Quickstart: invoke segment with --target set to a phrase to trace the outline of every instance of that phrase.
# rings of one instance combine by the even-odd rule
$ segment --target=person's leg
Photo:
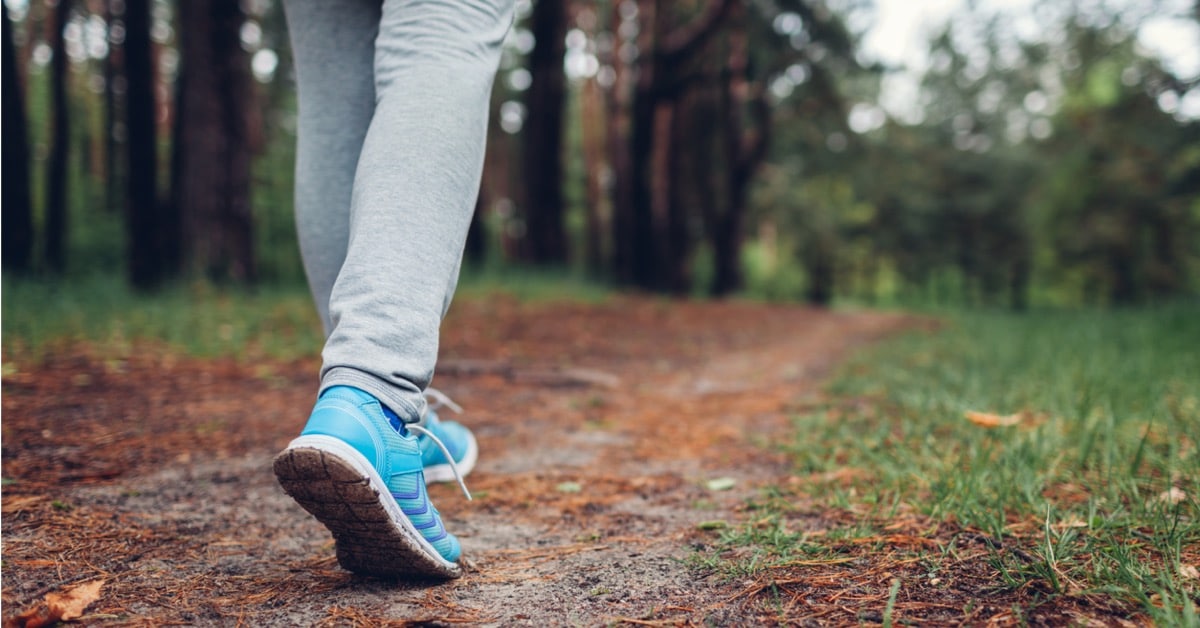
[[[295,217],[301,252],[312,295],[327,337],[332,329],[329,310],[330,293],[345,260],[349,233],[351,197],[359,157],[375,107],[374,67],[375,41],[382,13],[379,0],[287,0],[284,5],[296,70],[298,98],[298,135],[295,177]]]
[[[489,97],[503,41],[512,22],[513,0],[385,0],[375,51],[375,110],[358,162],[351,203],[348,250],[330,297],[332,329],[323,353],[322,390],[345,384],[368,392],[409,422],[419,420],[426,405],[421,392],[428,386],[435,367],[441,319],[450,300],[478,190],[485,146]]]
[[[380,0],[288,0],[285,6],[297,69],[299,110],[299,134],[297,151],[295,215],[302,255],[312,295],[327,338],[332,328],[328,303],[333,284],[344,263],[349,235],[350,207],[355,171],[375,106],[375,42],[382,13]],[[425,423],[452,452],[452,458],[462,476],[472,471],[478,448],[470,431],[451,421],[438,421],[436,414],[426,413]],[[442,451],[427,439],[422,439],[427,481],[451,481],[455,479]],[[454,271],[449,278],[446,305],[459,275]]]
[[[360,87],[361,63],[337,55],[345,43],[334,25],[350,13],[356,16],[368,0],[290,0],[289,25],[308,73],[300,69],[301,110],[308,108],[301,130],[307,160],[297,175],[322,181],[321,164],[344,166],[346,153],[360,142],[349,201],[348,230],[340,220],[344,191],[320,189],[307,217],[297,219],[311,241],[304,255],[318,309],[326,302],[321,282],[330,266],[339,266],[327,301],[329,310],[321,392],[302,434],[274,459],[274,471],[284,489],[334,534],[339,563],[353,571],[375,575],[455,577],[461,575],[459,542],[445,527],[425,488],[425,469],[435,470],[444,459],[455,476],[473,464],[469,430],[431,418],[418,425],[426,404],[422,395],[433,373],[440,322],[452,295],[481,170],[489,94],[503,39],[511,22],[512,0],[479,1],[383,0],[371,64],[374,104],[365,138],[336,138],[335,115],[361,116],[362,97],[314,94],[306,89],[324,82],[326,91],[341,89],[331,70],[356,74],[340,78]],[[444,446],[447,439],[468,445],[465,456]],[[437,444],[443,455],[430,455],[429,443]]]

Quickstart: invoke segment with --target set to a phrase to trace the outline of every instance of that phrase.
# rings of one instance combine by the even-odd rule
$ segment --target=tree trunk
[[[568,259],[563,217],[564,210],[562,190],[563,168],[562,161],[563,115],[565,95],[565,77],[563,67],[567,18],[565,0],[536,0],[531,19],[531,26],[536,44],[528,60],[532,81],[526,97],[527,117],[524,129],[523,176],[526,199],[527,249],[531,263],[540,264],[564,264]]]
[[[122,187],[120,183],[120,144],[117,133],[117,123],[120,118],[119,102],[114,86],[121,74],[122,62],[122,48],[113,45],[114,22],[119,17],[113,12],[114,0],[104,0],[104,17],[106,25],[106,40],[108,44],[108,52],[103,60],[104,82],[104,163],[106,198],[107,209],[115,212],[123,204],[121,196]]]
[[[715,271],[712,292],[713,296],[723,296],[734,292],[742,287],[741,257],[743,222],[750,183],[757,168],[766,154],[770,120],[770,112],[762,81],[750,82],[749,50],[744,3],[736,2],[729,12],[729,38],[728,79],[722,87],[723,92],[721,97],[724,116],[726,155],[730,162],[726,194],[725,214],[716,221],[716,231],[712,233]],[[757,124],[757,128],[747,128],[743,120],[747,113]]]
[[[633,106],[630,143],[631,153],[630,160],[632,218],[630,237],[632,281],[635,286],[646,289],[653,289],[657,286],[655,265],[657,260],[654,224],[652,188],[650,181],[652,155],[654,148],[654,112],[656,108],[656,97],[653,93],[653,86],[638,89]],[[649,74],[653,72],[642,70]]]
[[[654,170],[656,241],[658,252],[657,284],[660,290],[673,294],[686,294],[690,287],[687,269],[687,259],[690,248],[686,228],[686,212],[681,195],[681,186],[694,184],[684,180],[682,159],[690,129],[685,129],[683,123],[686,119],[682,101],[670,101],[659,104],[656,122],[657,130],[655,166]]]
[[[711,296],[720,297],[734,293],[741,285],[740,252],[741,236],[736,229],[740,223],[729,218],[737,211],[735,206],[741,193],[734,189],[741,185],[739,167],[742,136],[740,104],[737,99],[737,88],[742,78],[735,67],[727,67],[725,79],[720,87],[717,119],[723,132],[722,138],[727,166],[726,170],[723,203],[713,203],[707,218],[707,226],[713,254],[713,276],[709,291]],[[736,33],[730,33],[728,45],[729,51],[726,65],[737,64],[741,57]]]
[[[671,253],[666,259],[668,286],[672,292],[682,294],[691,291],[693,281],[691,265],[695,242],[691,230],[692,215],[698,215],[701,220],[713,211],[715,198],[713,180],[716,169],[727,162],[716,157],[712,150],[712,135],[702,130],[711,128],[713,111],[708,105],[707,92],[711,90],[710,86],[701,86],[680,95],[675,102],[675,110],[668,139],[670,144],[666,178],[668,205],[667,214],[666,237]]]
[[[4,179],[2,204],[3,270],[11,272],[25,273],[31,269],[34,237],[32,217],[27,120],[25,113],[24,94],[16,61],[16,51],[13,36],[13,28],[6,4],[3,8],[3,154],[3,165]]]
[[[54,12],[51,46],[53,51],[51,70],[52,137],[47,169],[45,224],[45,256],[50,269],[61,273],[66,268],[67,210],[67,182],[70,135],[66,82],[69,69],[64,36],[65,27],[70,17],[71,0],[59,0]]]
[[[737,291],[742,286],[742,278],[740,265],[741,235],[735,228],[739,225],[733,221],[723,220],[725,228],[718,228],[711,236],[713,255],[714,273],[710,292],[711,296],[720,297],[729,295]]]
[[[629,196],[627,245],[629,274],[628,282],[645,289],[661,289],[665,283],[662,270],[656,267],[660,259],[658,250],[663,244],[656,239],[654,188],[651,180],[655,150],[656,114],[662,101],[673,101],[678,95],[677,81],[680,68],[718,31],[723,18],[738,0],[711,0],[703,13],[684,26],[674,27],[668,23],[668,14],[657,0],[640,0],[638,14],[642,22],[638,44],[639,55],[636,66],[636,82],[632,96],[628,134],[628,170],[620,174],[629,177],[628,188],[623,190]]]
[[[827,306],[832,302],[835,285],[835,262],[831,245],[818,242],[812,242],[808,250],[803,253],[808,282],[806,293],[806,299],[809,304],[820,306]]]
[[[657,30],[660,26],[658,11],[658,0],[640,0],[638,15],[643,23],[639,32],[637,46],[639,54],[630,107],[630,123],[628,131],[629,170],[626,174],[630,179],[628,192],[630,196],[628,241],[630,281],[636,287],[649,290],[656,288],[656,261],[652,187],[650,181],[652,160],[654,149],[655,114],[660,93],[660,57],[655,50]]]
[[[126,192],[128,252],[130,282],[138,289],[151,289],[162,280],[169,268],[164,259],[163,223],[158,202],[157,183],[157,157],[155,79],[150,32],[151,25],[150,8],[151,0],[126,0],[125,23],[126,30],[123,53],[127,83],[126,102],[127,160],[128,188]]]
[[[256,120],[248,56],[239,43],[244,16],[237,0],[190,0],[179,3],[181,29],[180,65],[172,174],[172,196],[183,225],[185,238],[184,257],[188,270],[201,272],[212,280],[253,282],[256,277],[250,171],[253,142],[261,132],[251,121]]]
[[[630,144],[630,116],[632,92],[632,73],[631,60],[624,59],[617,52],[623,44],[623,38],[618,36],[612,47],[610,62],[615,74],[613,84],[607,93],[605,103],[607,114],[607,143],[612,179],[611,203],[612,211],[611,223],[612,265],[613,276],[617,283],[628,285],[632,283],[633,274],[632,227],[633,218],[632,191],[633,180]],[[612,6],[611,30],[620,34],[623,21],[620,10],[620,3],[614,2]]]
[[[741,217],[747,181],[736,166],[737,155],[727,148],[731,164],[726,175],[724,203],[711,203],[708,229],[713,255],[713,276],[709,291],[711,296],[720,297],[729,295],[740,289],[742,285],[741,261],[742,235],[742,224]]]
[[[604,119],[602,96],[597,81],[586,81],[581,98],[581,140],[585,174],[585,219],[584,252],[585,265],[589,273],[595,276],[600,275],[606,266],[604,239],[605,230],[603,180],[605,132],[612,121]]]
[[[726,256],[725,248],[729,244],[721,241],[719,222],[722,213],[721,208],[726,199],[725,188],[728,170],[733,162],[728,155],[718,155],[724,148],[724,138],[717,138],[707,135],[702,139],[693,135],[687,154],[688,167],[685,178],[689,201],[697,208],[705,237],[714,260],[713,275],[705,288],[711,294],[715,292],[713,288],[719,282],[715,273],[718,269],[715,260]],[[694,126],[697,120],[707,120],[708,126],[721,125],[725,117],[724,85],[709,86],[692,91],[688,99],[688,111]]]

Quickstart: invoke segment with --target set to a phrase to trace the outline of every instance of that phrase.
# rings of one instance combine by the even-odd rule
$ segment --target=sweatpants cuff
[[[320,393],[334,386],[342,385],[357,388],[373,396],[408,423],[418,422],[424,415],[426,407],[425,399],[421,393],[399,389],[392,383],[351,367],[333,367],[322,375]]]

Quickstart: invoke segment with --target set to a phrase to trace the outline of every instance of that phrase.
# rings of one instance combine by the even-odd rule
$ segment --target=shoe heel
[[[444,560],[408,521],[385,488],[381,490],[374,485],[382,482],[361,455],[350,446],[331,437],[317,436],[301,436],[276,457],[273,465],[276,476],[283,490],[331,532],[336,542],[338,560],[342,567],[355,573],[386,578],[415,578],[448,579],[462,577],[462,568],[458,563]]]

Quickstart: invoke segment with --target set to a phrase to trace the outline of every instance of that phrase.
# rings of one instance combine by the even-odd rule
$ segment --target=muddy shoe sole
[[[447,579],[460,577],[463,572],[459,563],[447,561],[426,541],[402,512],[374,469],[360,453],[338,439],[321,436],[301,436],[274,459],[274,471],[283,490],[332,532],[335,541],[337,558],[341,567],[356,573],[385,578]]]

